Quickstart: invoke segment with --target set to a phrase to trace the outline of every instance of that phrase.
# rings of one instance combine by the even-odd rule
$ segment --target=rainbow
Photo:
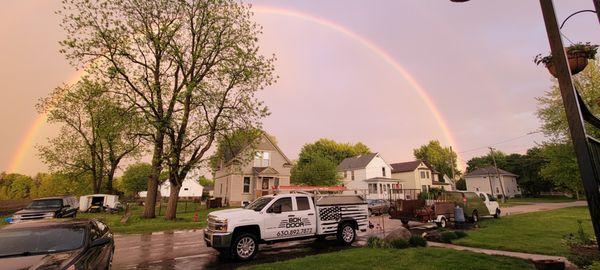
[[[397,72],[414,88],[419,96],[424,102],[435,118],[449,144],[453,146],[455,152],[459,152],[456,142],[445,120],[431,97],[422,85],[386,51],[371,41],[343,26],[333,21],[329,20],[309,14],[293,10],[266,6],[253,6],[252,9],[255,13],[269,14],[292,17],[319,25],[327,28],[339,33],[360,44],[369,50],[391,66]],[[12,157],[7,172],[14,172],[19,169],[27,153],[32,147],[33,142],[41,127],[45,122],[46,118],[46,114],[40,114],[33,122],[18,145]],[[84,73],[82,70],[74,74],[66,84],[75,83]],[[461,157],[457,163],[461,164]]]

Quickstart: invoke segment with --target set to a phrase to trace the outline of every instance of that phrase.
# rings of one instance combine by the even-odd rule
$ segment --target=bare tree
[[[211,146],[216,133],[240,122],[253,122],[266,114],[266,109],[258,102],[253,99],[253,92],[272,82],[273,59],[260,56],[256,42],[260,29],[251,19],[250,7],[231,0],[63,0],[63,9],[59,12],[63,17],[62,27],[67,31],[67,38],[61,42],[62,51],[75,66],[94,65],[108,77],[126,87],[118,89],[123,101],[133,104],[153,128],[150,137],[153,145],[152,160],[153,173],[149,180],[144,216],[150,218],[155,217],[155,207],[159,176],[166,157],[172,184],[177,187],[190,169],[196,166]],[[248,116],[244,121],[238,121],[237,116]]]

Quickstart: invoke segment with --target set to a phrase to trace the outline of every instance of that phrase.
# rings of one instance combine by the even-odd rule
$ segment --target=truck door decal
[[[311,224],[310,220],[308,218],[290,217],[287,219],[285,219],[281,221],[278,227],[279,228],[294,228],[306,226],[310,226]]]

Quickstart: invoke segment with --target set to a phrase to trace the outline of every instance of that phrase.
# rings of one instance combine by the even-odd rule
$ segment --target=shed
[[[93,194],[91,195],[85,195],[80,197],[79,204],[79,211],[86,211],[93,205],[101,205],[107,208],[117,208],[119,203],[117,195],[103,194]]]

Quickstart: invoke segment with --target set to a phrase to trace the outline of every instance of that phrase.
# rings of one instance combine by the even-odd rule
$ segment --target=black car
[[[110,269],[114,252],[114,244],[113,235],[109,228],[102,222],[92,219],[53,219],[20,223],[8,225],[0,229],[0,268],[8,270],[27,269],[49,270],[60,269],[74,270],[85,269]]]
[[[42,219],[57,218],[75,217],[78,209],[78,200],[72,196],[62,196],[58,197],[51,197],[35,199],[25,208],[15,213],[12,217],[11,223],[15,223],[23,221],[36,220]]]

